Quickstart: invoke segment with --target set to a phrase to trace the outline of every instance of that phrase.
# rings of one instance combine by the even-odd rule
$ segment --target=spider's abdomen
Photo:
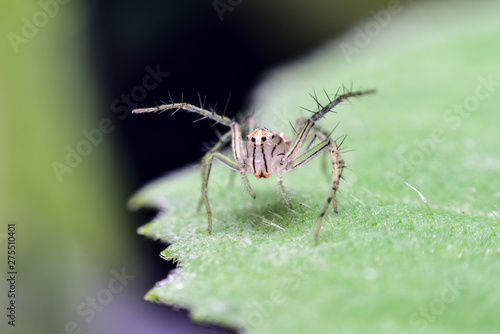
[[[273,172],[275,165],[285,154],[288,141],[282,134],[272,132],[265,128],[260,128],[255,130],[247,136],[247,162],[255,176],[258,178],[264,177],[265,178],[269,177]]]

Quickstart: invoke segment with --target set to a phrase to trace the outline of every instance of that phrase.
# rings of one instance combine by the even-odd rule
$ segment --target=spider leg
[[[202,182],[202,200],[205,205],[208,217],[208,231],[210,235],[212,231],[212,214],[208,198],[207,191],[208,187],[208,183],[213,159],[215,158],[231,168],[239,171],[239,166],[237,162],[219,152],[212,152],[206,154],[202,160],[201,164],[203,181]]]
[[[199,114],[203,116],[202,118],[208,118],[213,120],[219,123],[227,126],[231,126],[235,122],[226,116],[220,115],[212,111],[205,109],[202,107],[198,107],[194,105],[182,102],[180,103],[173,103],[160,105],[155,107],[143,108],[139,108],[132,110],[132,113],[143,113],[160,112],[168,110],[174,110],[174,113],[179,110],[185,110],[185,111]]]
[[[331,158],[333,171],[332,176],[333,185],[330,193],[317,219],[317,224],[315,234],[315,241],[317,241],[321,227],[322,220],[331,202],[333,202],[334,213],[338,213],[336,194],[345,164],[339,153],[339,148],[335,140],[330,138],[320,131],[318,136],[325,137],[323,141],[310,149],[294,160],[288,168],[287,170],[291,170],[302,166],[326,150],[329,150]]]
[[[202,198],[200,202],[199,208],[203,202],[206,208],[209,222],[208,230],[210,234],[212,230],[212,214],[207,194],[208,183],[212,162],[214,158],[222,162],[234,170],[240,172],[244,184],[246,189],[253,198],[257,197],[254,191],[251,187],[247,175],[247,167],[243,156],[241,131],[238,123],[231,119],[223,115],[219,115],[214,111],[208,110],[204,108],[204,102],[202,103],[200,98],[200,107],[190,104],[182,102],[165,104],[154,107],[133,109],[132,113],[142,113],[161,112],[167,110],[173,110],[173,114],[180,109],[201,115],[201,119],[207,118],[224,125],[230,127],[230,131],[224,134],[216,145],[206,153],[201,162],[202,176]],[[231,146],[234,159],[231,158],[219,152],[228,142],[231,138]]]
[[[205,168],[208,168],[208,171],[205,171],[204,167],[204,165],[206,165],[208,161],[210,161],[210,165],[213,158],[213,154],[223,148],[229,141],[231,137],[231,132],[229,131],[224,134],[224,135],[220,137],[219,141],[208,151],[206,153],[202,159],[201,161],[202,171],[202,179],[205,180],[205,176],[208,184],[208,179],[210,171],[210,166],[206,167]],[[203,188],[202,191],[202,196],[198,204],[197,210],[201,210],[201,205],[205,202],[203,194]],[[232,166],[229,167],[233,168]],[[206,172],[206,176],[205,175]]]
[[[308,135],[309,139],[309,144],[306,145],[305,151],[309,151],[314,143],[318,139],[322,141],[326,140],[329,136],[328,132],[327,132],[322,128],[315,124],[312,129],[313,131]],[[299,129],[303,127],[307,122],[307,118],[302,117],[297,119],[295,127],[293,127],[296,136],[298,134],[295,129]],[[326,176],[329,177],[327,173],[327,155],[323,153],[321,167]],[[335,129],[335,128],[329,133],[331,134]]]
[[[339,153],[339,149],[337,144],[334,139],[329,139],[329,145],[332,162],[333,176],[332,174],[333,182],[332,189],[329,196],[326,201],[319,215],[317,220],[317,224],[315,234],[315,241],[317,242],[321,227],[322,219],[326,212],[331,201],[333,201],[333,207],[336,214],[338,213],[337,204],[336,193],[339,187],[339,183],[342,176],[342,173],[345,166],[345,163]]]
[[[290,161],[295,159],[299,155],[306,140],[309,136],[310,131],[315,127],[315,123],[323,117],[329,112],[336,106],[342,102],[347,100],[352,97],[356,97],[368,94],[374,93],[376,90],[366,90],[368,91],[348,92],[338,96],[333,100],[316,112],[305,122],[299,119],[298,124],[302,125],[298,131],[297,134],[288,151],[285,158]]]
[[[234,133],[233,135],[235,139],[240,139],[240,144],[235,143],[233,150],[233,155],[236,161],[239,161],[241,165],[247,162],[242,156],[243,146],[243,141],[239,138],[241,138],[241,134],[242,130],[241,129],[233,129]],[[256,128],[257,120],[251,115],[244,123],[244,131],[248,131],[249,134]],[[255,198],[255,194],[250,185],[246,176],[247,168],[245,167],[243,172],[239,170],[237,171],[241,174],[245,187],[252,197]],[[232,172],[230,176],[229,184],[233,184],[236,173]],[[240,147],[237,153],[234,149],[238,147]],[[235,133],[239,131],[239,134]]]
[[[230,125],[231,130],[223,135],[218,143],[210,150],[206,153],[201,162],[202,176],[202,201],[205,205],[208,217],[208,231],[210,235],[212,231],[212,214],[207,194],[208,184],[212,163],[214,158],[220,161],[232,169],[236,171],[240,172],[243,182],[247,190],[254,199],[256,197],[255,193],[251,187],[246,174],[246,166],[241,154],[242,150],[242,141],[241,132],[238,123],[234,122]],[[229,141],[229,137],[231,140],[234,159],[231,158],[218,151]]]
[[[257,120],[253,116],[248,118],[248,133],[250,133],[254,131],[256,129],[257,125]]]
[[[276,168],[275,171],[277,179],[278,189],[284,200],[286,205],[291,209],[292,209],[292,206],[291,201],[286,192],[283,183],[283,179],[280,170]]]
[[[240,172],[244,185],[246,189],[253,198],[256,198],[256,195],[249,182],[247,175],[247,166],[243,157],[242,139],[241,130],[239,124],[235,122],[233,122],[230,127],[231,127],[232,141],[232,145],[233,155],[239,167],[237,170]]]
[[[201,161],[202,183],[202,197],[199,203],[199,208],[204,202],[208,218],[208,231],[210,235],[212,231],[212,214],[208,198],[207,189],[208,191],[208,183],[213,159],[215,158],[231,168],[239,172],[240,167],[238,163],[232,159],[219,152],[218,152],[228,141],[231,136],[231,131],[229,131],[223,135],[218,143],[211,148],[204,156]]]

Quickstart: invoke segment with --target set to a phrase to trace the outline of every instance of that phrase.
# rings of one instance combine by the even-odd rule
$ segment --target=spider
[[[252,173],[258,178],[266,178],[276,173],[278,189],[286,205],[292,209],[291,201],[285,190],[283,183],[282,173],[301,167],[323,152],[328,151],[331,157],[332,167],[332,188],[318,216],[314,238],[317,242],[323,217],[332,201],[334,212],[338,214],[336,194],[345,164],[339,152],[339,144],[315,124],[336,106],[349,98],[374,93],[376,90],[370,90],[353,92],[344,90],[344,94],[336,95],[327,105],[323,106],[313,97],[321,109],[308,118],[299,118],[297,122],[297,129],[293,140],[288,139],[283,133],[272,131],[266,128],[254,128],[255,122],[249,122],[244,127],[232,119],[209,110],[204,109],[203,104],[199,107],[185,102],[164,104],[154,107],[133,109],[132,113],[142,113],[161,112],[167,110],[182,110],[203,115],[202,119],[209,118],[230,128],[220,139],[204,156],[201,161],[202,179],[202,201],[205,206],[208,218],[208,233],[212,233],[212,213],[207,195],[208,181],[213,160],[217,159],[232,169],[240,173],[245,188],[252,197],[256,199],[256,195],[250,184],[247,174]],[[232,158],[219,151],[231,142]],[[249,133],[246,137],[246,152],[244,152],[243,145],[242,128]],[[316,139],[321,140],[319,144],[311,146]],[[307,139],[311,139],[311,143],[305,146]]]

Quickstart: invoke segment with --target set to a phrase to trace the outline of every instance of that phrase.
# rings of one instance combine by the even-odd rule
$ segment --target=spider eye
[[[265,142],[267,138],[265,137],[261,137],[261,141],[264,142]]]
[[[255,137],[252,137],[251,140],[253,142],[257,141],[256,140]]]

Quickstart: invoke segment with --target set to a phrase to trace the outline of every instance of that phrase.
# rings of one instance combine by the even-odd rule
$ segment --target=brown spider
[[[266,178],[275,172],[277,179],[278,188],[286,205],[291,209],[292,205],[283,185],[282,172],[286,172],[302,166],[326,150],[330,151],[333,173],[333,183],[331,191],[317,219],[315,238],[316,242],[321,228],[321,221],[333,199],[334,212],[338,214],[336,194],[345,164],[339,152],[339,147],[334,139],[314,125],[338,104],[353,97],[374,93],[375,89],[366,91],[348,92],[337,96],[326,105],[322,106],[318,104],[321,108],[308,119],[301,118],[297,121],[298,129],[293,140],[289,140],[283,133],[270,131],[266,128],[253,128],[254,122],[249,122],[247,128],[249,133],[246,138],[246,154],[243,150],[242,126],[237,122],[227,117],[194,105],[182,102],[160,105],[155,107],[134,109],[132,113],[142,113],[159,112],[167,110],[177,111],[181,109],[190,112],[197,113],[218,123],[228,126],[230,130],[221,136],[220,140],[206,153],[201,162],[202,172],[202,200],[205,205],[208,217],[208,232],[212,233],[212,214],[207,194],[208,181],[212,162],[214,158],[240,173],[245,187],[249,194],[255,199],[256,195],[248,180],[247,173],[252,173],[258,178]],[[231,142],[233,157],[226,156],[219,151]],[[303,147],[308,138],[313,141],[317,138],[322,142],[312,147]]]

